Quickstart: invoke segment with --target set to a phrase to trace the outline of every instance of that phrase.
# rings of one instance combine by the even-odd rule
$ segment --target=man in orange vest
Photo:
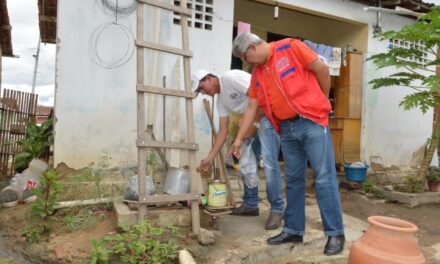
[[[239,158],[244,135],[251,125],[259,107],[263,112],[276,130],[280,134],[281,146],[285,163],[286,191],[287,205],[284,216],[284,226],[282,232],[276,236],[267,239],[267,244],[274,245],[290,242],[297,243],[302,243],[305,232],[305,186],[307,161],[310,162],[315,178],[315,189],[323,223],[324,233],[328,238],[323,254],[330,255],[338,254],[343,250],[345,240],[341,206],[331,136],[328,125],[328,118],[331,107],[328,101],[328,96],[330,88],[330,77],[327,65],[320,60],[317,55],[301,41],[294,39],[285,39],[275,42],[267,43],[252,33],[244,33],[236,37],[233,44],[233,55],[254,66],[249,91],[250,99],[239,131],[230,152]]]

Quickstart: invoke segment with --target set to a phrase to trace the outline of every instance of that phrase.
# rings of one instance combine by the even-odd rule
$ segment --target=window
[[[213,24],[213,17],[214,13],[213,8],[213,0],[188,0],[187,4],[187,8],[192,10],[192,17],[188,21],[188,26],[200,29],[212,30]],[[174,13],[173,18],[173,24],[180,24],[180,16],[178,13]],[[174,0],[174,6],[180,6],[180,0]]]
[[[414,57],[414,56],[410,58],[406,58],[407,61],[415,62],[421,66],[421,67],[425,67],[428,62],[428,55],[424,42],[420,40],[415,42],[406,41],[397,39],[390,39],[389,41],[388,48],[395,48],[395,47],[399,48],[412,49],[416,49],[422,51],[423,55],[419,58]]]

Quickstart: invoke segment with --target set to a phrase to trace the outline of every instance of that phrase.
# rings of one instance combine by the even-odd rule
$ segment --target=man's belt
[[[300,119],[302,117],[299,115],[295,115],[297,116],[290,118],[284,120],[287,121],[294,123],[292,122],[294,122]]]

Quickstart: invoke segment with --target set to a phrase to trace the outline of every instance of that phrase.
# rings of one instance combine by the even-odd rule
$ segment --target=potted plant
[[[436,170],[432,169],[431,169],[426,177],[428,185],[428,188],[430,192],[437,192],[440,184],[440,172]]]

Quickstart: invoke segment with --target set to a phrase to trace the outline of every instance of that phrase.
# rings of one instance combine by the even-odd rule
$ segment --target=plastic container
[[[366,165],[363,167],[356,166],[354,167],[350,164],[344,164],[344,168],[346,173],[347,179],[349,181],[360,182],[364,182],[366,177],[366,174],[368,169],[368,165]]]
[[[213,207],[225,207],[227,204],[227,195],[226,184],[217,180],[208,184],[208,200],[207,202],[208,206]]]
[[[165,182],[164,185],[164,192],[172,195],[183,194],[189,193],[190,189],[190,175],[188,171],[187,170],[171,167],[167,170]]]

